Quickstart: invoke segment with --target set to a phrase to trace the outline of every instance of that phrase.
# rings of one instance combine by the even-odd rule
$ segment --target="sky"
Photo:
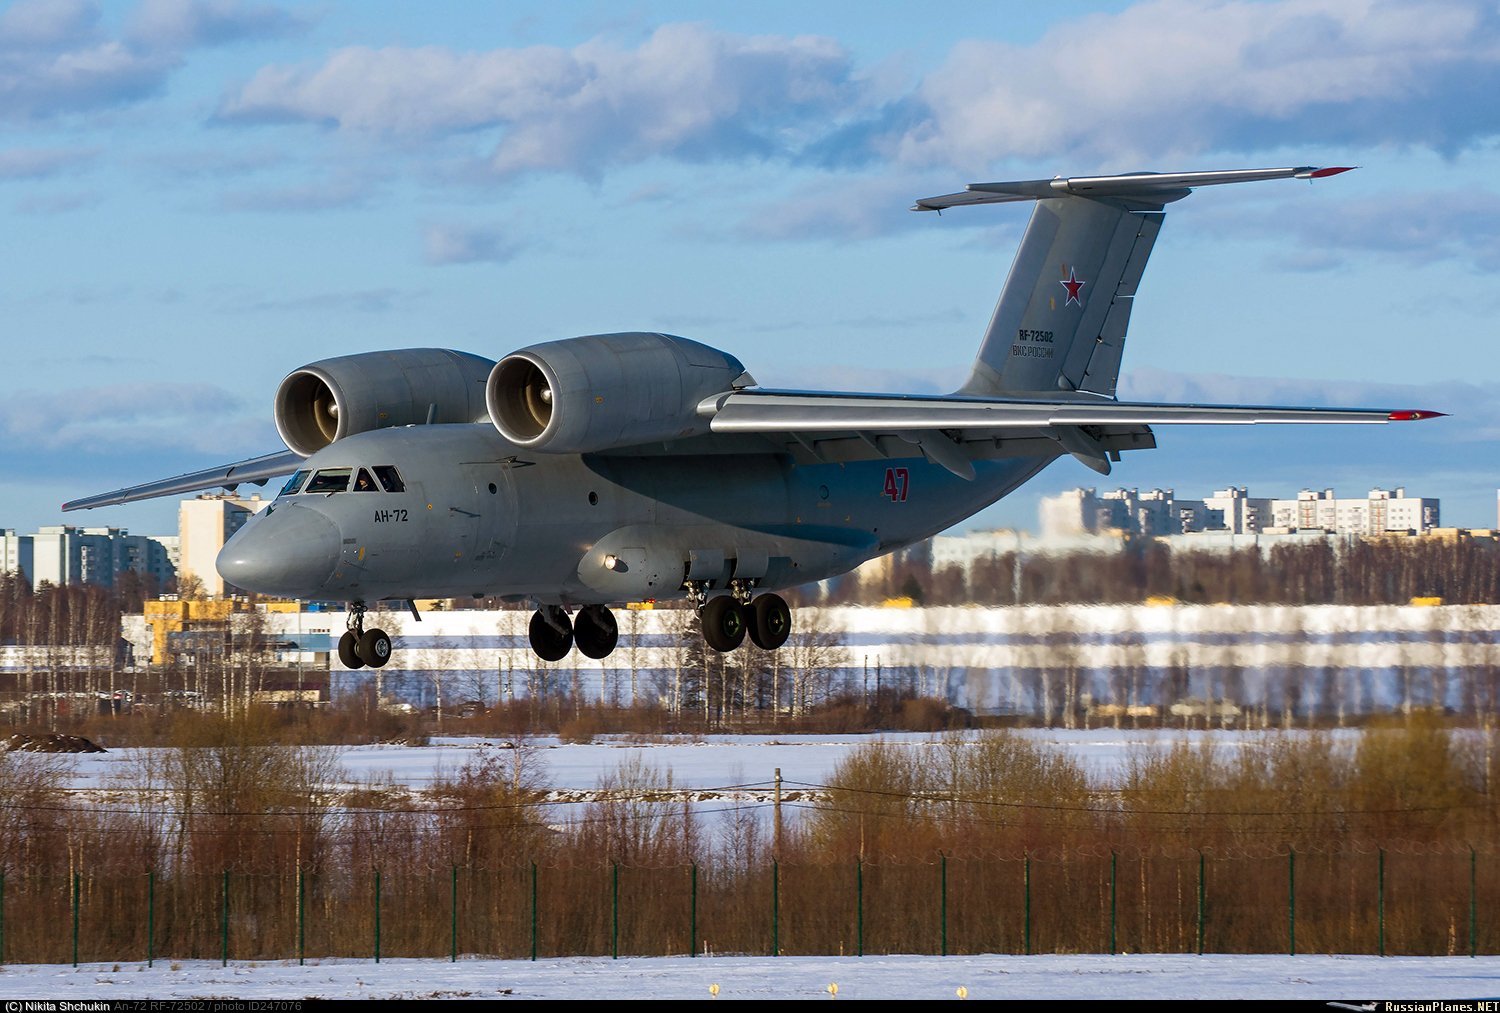
[[[279,379],[298,366],[333,355],[410,346],[454,347],[496,359],[533,342],[618,330],[668,330],[733,352],[765,386],[947,392],[965,377],[1027,217],[1025,204],[913,215],[910,202],[973,182],[1101,173],[1298,165],[1359,165],[1330,179],[1214,188],[1171,206],[1133,314],[1120,389],[1123,399],[1417,407],[1449,412],[1449,419],[1392,427],[1159,427],[1157,451],[1131,454],[1105,479],[1067,458],[965,526],[1036,526],[1037,498],[1077,486],[1171,488],[1188,497],[1239,484],[1264,497],[1333,486],[1341,496],[1397,486],[1441,500],[1446,525],[1495,526],[1500,411],[1487,393],[1500,374],[1493,348],[1500,261],[1500,9],[1482,2],[1382,3],[1357,0],[951,3],[941,16],[899,3],[277,3],[260,0],[16,0],[0,13],[0,528],[75,522],[175,534],[175,499],[62,515],[61,501],[281,449],[269,409]]]
[[[1467,999],[1497,996],[1500,957],[1382,957],[1350,955],[1096,954],[819,957],[736,955],[701,958],[557,958],[535,961],[461,960],[316,960],[300,967],[294,959],[261,962],[158,959],[150,969],[141,961],[63,965],[6,965],[0,975],[0,999],[212,998],[667,999],[957,999],[961,987],[967,999],[1288,999],[1359,1002],[1373,999]],[[560,789],[590,789],[622,764],[643,762],[685,788],[768,787],[772,770],[780,768],[788,785],[825,782],[837,764],[871,736],[715,736],[640,744],[604,739],[586,745],[537,740],[544,783]],[[1115,777],[1132,751],[1184,741],[1232,749],[1256,740],[1239,732],[1185,733],[1099,729],[1088,731],[1049,729],[1021,733],[1065,750],[1097,777]],[[344,749],[339,756],[346,775],[355,783],[371,778],[422,789],[439,770],[452,774],[484,740],[448,736],[423,747],[384,745]],[[107,789],[141,749],[67,757],[76,791]],[[934,737],[900,733],[883,739],[917,745]],[[729,802],[703,801],[700,814]]]

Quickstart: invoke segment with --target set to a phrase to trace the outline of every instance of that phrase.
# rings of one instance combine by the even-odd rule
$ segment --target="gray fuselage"
[[[976,478],[965,480],[921,457],[804,465],[756,440],[702,438],[688,454],[680,444],[667,453],[650,447],[588,455],[528,452],[509,443],[489,424],[406,426],[351,435],[310,456],[301,469],[312,477],[328,469],[395,468],[404,490],[282,494],[228,541],[217,564],[226,581],[246,590],[289,598],[353,602],[483,595],[567,606],[681,597],[686,579],[712,592],[738,580],[758,590],[782,589],[844,573],[863,562],[941,531],[1012,491],[1052,461],[1054,456],[975,461]]]

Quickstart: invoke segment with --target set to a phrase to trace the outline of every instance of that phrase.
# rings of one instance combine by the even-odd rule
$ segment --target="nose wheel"
[[[381,668],[389,661],[393,651],[392,641],[385,631],[375,628],[365,630],[364,620],[367,609],[363,602],[351,603],[347,630],[339,639],[338,652],[340,661],[347,669],[359,669],[364,667]]]

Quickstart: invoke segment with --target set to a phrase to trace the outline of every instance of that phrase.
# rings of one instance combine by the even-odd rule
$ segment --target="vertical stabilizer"
[[[1073,196],[1038,200],[962,394],[992,396],[1031,394],[1054,396],[1060,389],[1114,397],[1133,298],[1164,217],[1160,211],[1136,211],[1120,203]]]
[[[1349,171],[1349,167],[1295,167],[1090,176],[971,184],[963,192],[919,199],[912,210],[935,211],[982,204],[1037,201],[970,376],[958,393],[979,396],[1032,396],[1056,398],[1060,392],[1076,392],[1114,398],[1132,302],[1163,219],[1162,207],[1206,186],[1280,179],[1315,180]]]

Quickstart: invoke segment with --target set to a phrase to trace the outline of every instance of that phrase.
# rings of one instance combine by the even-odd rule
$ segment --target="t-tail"
[[[973,184],[962,193],[918,200],[913,210],[941,210],[965,205],[1033,200],[1037,202],[968,379],[956,394],[982,397],[1028,397],[1098,399],[1115,397],[1131,309],[1147,262],[1165,217],[1162,208],[1199,186],[1285,178],[1312,179],[1347,171],[1347,167],[1287,168],[1106,176]]]

